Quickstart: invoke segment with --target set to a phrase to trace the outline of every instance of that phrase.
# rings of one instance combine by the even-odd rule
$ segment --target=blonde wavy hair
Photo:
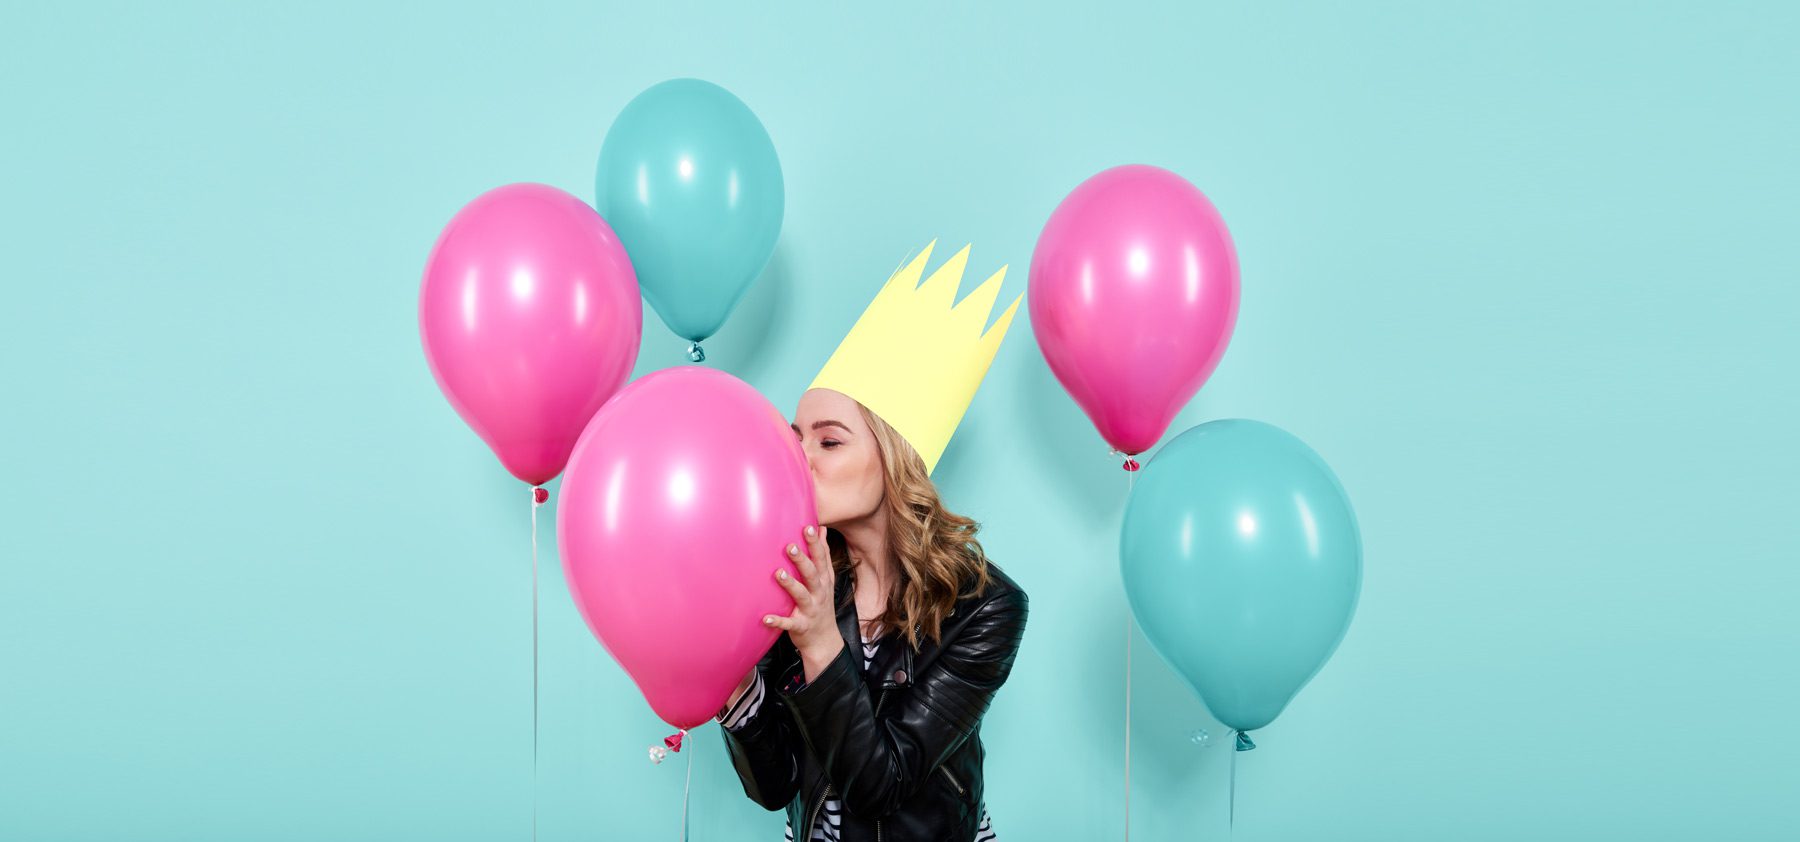
[[[974,520],[945,509],[921,457],[896,430],[858,401],[860,412],[872,431],[883,465],[888,549],[896,558],[901,580],[888,596],[886,609],[874,620],[880,629],[901,629],[911,647],[918,649],[923,639],[941,641],[942,625],[959,597],[983,594],[989,583],[988,560],[976,536],[980,525]],[[842,537],[831,530],[828,539],[835,575],[847,575],[853,566]],[[973,584],[967,593],[958,591],[967,581]]]

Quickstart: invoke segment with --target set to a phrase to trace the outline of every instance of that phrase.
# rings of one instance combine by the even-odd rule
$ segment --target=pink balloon
[[[1234,326],[1239,300],[1238,267],[1234,247],[1221,216],[1202,192],[1177,174],[1145,164],[1110,168],[1084,181],[1059,204],[1042,230],[1032,257],[1028,287],[1029,311],[1034,332],[1051,370],[1112,446],[1127,454],[1140,454],[1159,440],[1174,417],[1213,372],[1226,348]]]
[[[642,331],[642,302],[632,265],[609,225],[588,205],[566,192],[542,184],[512,184],[488,191],[467,204],[447,223],[427,261],[420,294],[419,321],[425,353],[436,381],[459,415],[492,449],[509,472],[535,487],[560,474],[585,424],[628,377],[634,365]]]
[[[636,683],[657,715],[677,728],[690,729],[712,718],[736,686],[782,632],[761,624],[764,614],[790,615],[795,603],[773,576],[778,567],[799,574],[784,552],[789,542],[804,545],[803,527],[817,523],[810,469],[786,418],[753,388],[729,374],[703,367],[683,366],[649,373],[630,384],[600,410],[581,436],[562,482],[556,533],[571,594],[591,631]]]

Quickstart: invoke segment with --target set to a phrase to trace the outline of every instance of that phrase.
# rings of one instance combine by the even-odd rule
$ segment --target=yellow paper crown
[[[1007,269],[1004,265],[960,302],[955,301],[969,253],[968,245],[936,269],[921,287],[918,283],[936,240],[931,242],[909,263],[891,275],[809,387],[835,390],[860,402],[899,432],[923,459],[928,473],[933,470],[986,374],[1023,295],[1016,297],[992,327],[983,332]]]

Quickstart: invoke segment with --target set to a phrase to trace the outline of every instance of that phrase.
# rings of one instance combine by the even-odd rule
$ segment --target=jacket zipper
[[[828,783],[826,787],[821,793],[813,809],[812,817],[808,820],[805,839],[811,839],[813,826],[817,818],[817,811],[821,808],[830,789],[830,785]],[[884,688],[878,697],[874,713],[878,715],[882,705],[885,701],[888,691]],[[881,842],[882,836],[881,819],[877,818],[876,823],[876,836],[877,842]]]
[[[950,771],[947,766],[939,766],[940,769],[955,788],[960,795],[966,794],[960,783]]]
[[[830,791],[830,786],[828,783],[825,788],[820,794],[814,806],[806,826],[806,834],[804,839],[810,840],[812,837],[812,830],[818,816],[818,812],[822,807],[825,800]]]
[[[887,695],[888,690],[884,688],[878,697],[877,703],[874,712],[877,717]],[[881,818],[877,818],[876,823],[876,842],[881,842],[882,838]]]

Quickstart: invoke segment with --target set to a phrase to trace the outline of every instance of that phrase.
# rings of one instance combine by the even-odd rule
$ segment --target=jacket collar
[[[916,673],[914,667],[927,668],[938,653],[941,644],[924,639],[918,652],[903,639],[895,639],[880,647],[865,674],[865,680],[871,689],[888,689],[913,685]],[[848,575],[836,577],[834,601],[840,634],[857,665],[861,666],[862,650],[853,593],[853,579]],[[948,618],[962,618],[958,623],[945,625],[944,632],[946,638],[955,634],[984,600],[1004,591],[1017,590],[1019,586],[998,565],[989,560],[988,567],[991,579],[988,591],[979,596],[967,596],[957,601]]]

